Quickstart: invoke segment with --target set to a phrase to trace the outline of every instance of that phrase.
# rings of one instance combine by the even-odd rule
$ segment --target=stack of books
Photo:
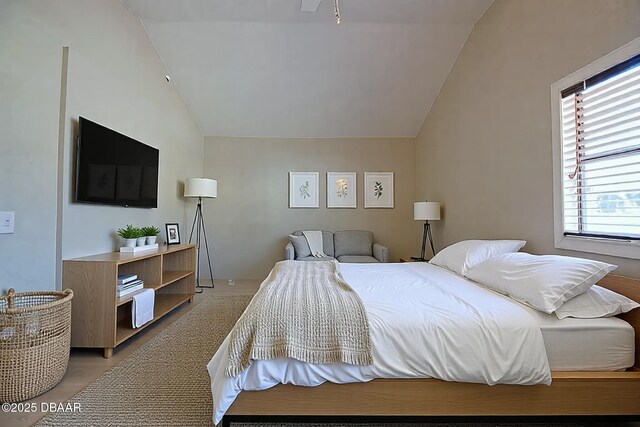
[[[137,275],[129,274],[124,274],[122,275],[118,275],[117,284],[116,296],[121,297],[141,289],[145,286],[143,280],[137,278]]]

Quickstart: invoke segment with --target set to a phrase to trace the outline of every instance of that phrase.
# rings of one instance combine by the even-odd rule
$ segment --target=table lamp
[[[414,202],[414,220],[425,220],[423,231],[422,248],[420,257],[410,257],[414,260],[419,261],[426,261],[425,256],[426,240],[429,239],[430,244],[433,255],[435,256],[435,252],[433,243],[431,230],[429,220],[440,220],[441,217],[440,212],[440,202],[433,202],[425,201],[423,202]]]

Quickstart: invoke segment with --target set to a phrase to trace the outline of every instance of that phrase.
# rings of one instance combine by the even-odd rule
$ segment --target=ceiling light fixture
[[[337,23],[339,25],[341,21],[340,15],[339,4],[339,0],[334,0],[334,12],[336,21],[336,25]]]

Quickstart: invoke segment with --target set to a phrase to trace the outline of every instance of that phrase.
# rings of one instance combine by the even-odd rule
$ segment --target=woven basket
[[[69,357],[71,324],[71,301],[74,293],[68,289],[61,292],[33,292],[16,294],[14,289],[10,289],[9,294],[0,296],[0,402],[17,402],[29,399],[48,391],[60,381],[66,372]]]

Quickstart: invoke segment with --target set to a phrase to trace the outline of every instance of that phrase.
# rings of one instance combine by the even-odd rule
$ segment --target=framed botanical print
[[[394,172],[364,172],[364,183],[365,189],[364,206],[366,208],[394,208]]]
[[[319,208],[319,172],[289,172],[289,208]]]
[[[327,172],[327,208],[357,208],[357,183],[356,172]]]

